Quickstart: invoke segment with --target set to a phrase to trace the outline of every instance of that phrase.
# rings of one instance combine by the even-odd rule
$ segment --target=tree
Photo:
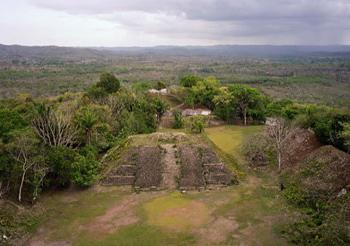
[[[233,97],[226,87],[221,87],[223,88],[220,88],[218,95],[214,96],[213,101],[213,102],[215,105],[215,114],[221,118],[222,119],[228,121],[233,115],[234,109],[233,100],[234,98]]]
[[[200,81],[195,85],[191,88],[189,97],[193,97],[194,99],[194,103],[199,103],[206,106],[211,109],[215,108],[214,107],[213,99],[219,92],[219,86],[220,84],[218,80],[214,77],[209,77],[205,79]]]
[[[194,115],[196,116],[192,116],[190,120],[190,128],[191,132],[196,133],[202,133],[203,130],[205,126],[205,121],[204,117],[199,115]]]
[[[75,117],[75,122],[78,127],[84,136],[85,138],[85,143],[89,145],[90,143],[91,145],[92,135],[93,135],[95,126],[99,123],[99,119],[95,112],[89,107],[85,107],[80,109],[77,113]]]
[[[197,84],[197,82],[202,80],[203,79],[195,75],[187,75],[183,77],[180,80],[180,85],[184,86],[182,87],[186,87],[190,88],[195,85]]]
[[[34,186],[34,200],[36,197],[38,192],[38,188],[41,184],[48,170],[42,159],[42,156],[38,152],[39,147],[37,146],[39,142],[38,140],[30,129],[25,129],[13,133],[13,140],[8,146],[8,150],[13,159],[20,165],[21,175],[19,186],[18,197],[18,201],[21,202],[22,200],[22,193],[27,173],[31,170],[35,179],[37,179]]]
[[[343,122],[345,123],[341,123],[341,124],[343,128],[343,129],[339,134],[340,137],[344,139],[344,144],[347,148],[347,151],[349,154],[350,150],[350,122]]]
[[[76,111],[74,118],[74,122],[78,129],[79,137],[79,143],[86,145],[92,145],[96,147],[100,150],[105,150],[110,147],[111,143],[113,140],[113,130],[117,128],[117,122],[113,117],[111,108],[105,105],[90,104],[83,107]]]
[[[172,112],[174,118],[174,122],[173,127],[174,129],[178,129],[183,128],[184,123],[182,113],[182,111],[177,109]]]
[[[39,104],[36,109],[36,114],[32,122],[32,126],[37,134],[44,143],[50,146],[60,146],[60,145],[69,147],[74,145],[76,140],[77,130],[75,126],[73,125],[69,116],[53,111],[52,107],[48,106],[45,104]]]
[[[248,109],[254,107],[258,104],[261,99],[261,94],[255,89],[247,86],[241,85],[233,85],[229,87],[229,91],[233,97],[235,105],[236,105],[243,117],[244,126],[245,125],[247,125],[247,117]]]
[[[100,80],[96,85],[97,87],[101,87],[102,88],[108,93],[112,93],[117,92],[120,88],[120,82],[113,74],[109,73],[102,73],[100,76]]]
[[[2,138],[6,143],[9,139],[9,135],[13,129],[14,130],[15,130],[23,128],[27,126],[27,123],[19,113],[13,110],[9,109],[0,109],[0,138]]]
[[[268,126],[267,127],[267,131],[268,135],[271,139],[273,142],[275,149],[277,153],[278,169],[281,170],[282,166],[282,154],[286,147],[286,141],[293,132],[294,130],[292,127],[285,119],[281,118],[277,118]]]
[[[169,107],[169,105],[164,101],[157,97],[158,98],[153,99],[152,104],[156,112],[157,118],[157,122],[159,123],[162,117]]]

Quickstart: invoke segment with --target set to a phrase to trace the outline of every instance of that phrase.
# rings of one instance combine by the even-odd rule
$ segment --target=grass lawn
[[[209,128],[205,128],[205,132],[211,141],[220,149],[229,155],[233,155],[238,160],[242,161],[241,148],[244,137],[255,134],[262,130],[262,126],[239,126],[231,125],[229,126],[224,126]]]

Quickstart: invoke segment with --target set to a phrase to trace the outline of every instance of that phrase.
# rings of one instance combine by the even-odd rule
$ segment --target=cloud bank
[[[0,22],[0,29],[4,30],[7,37],[0,36],[0,42],[20,42],[21,37],[25,43],[41,44],[37,39],[46,35],[50,43],[63,45],[124,46],[178,45],[243,44],[313,44],[319,45],[330,44],[350,44],[350,1],[346,0],[204,0],[108,0],[30,0],[6,1],[0,13],[4,18]],[[37,37],[22,37],[18,34],[12,34],[14,28],[29,33],[36,33]],[[42,40],[42,44],[48,41]]]

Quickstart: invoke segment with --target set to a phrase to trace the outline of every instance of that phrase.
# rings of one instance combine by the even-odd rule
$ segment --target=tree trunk
[[[24,170],[22,176],[20,185],[19,190],[18,197],[18,201],[21,202],[22,196],[22,190],[24,182],[26,171],[27,170]]]
[[[278,168],[280,172],[281,170],[281,153],[282,152],[278,151]]]
[[[243,110],[244,123],[245,127],[247,124],[247,118],[246,113],[246,109]]]

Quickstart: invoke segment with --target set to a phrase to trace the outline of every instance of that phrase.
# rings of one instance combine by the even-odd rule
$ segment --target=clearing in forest
[[[99,186],[83,191],[66,191],[52,195],[44,195],[37,206],[46,210],[45,216],[39,224],[38,228],[26,245],[119,245],[128,246],[139,245],[143,246],[180,245],[288,245],[279,232],[283,228],[283,224],[289,222],[296,215],[282,199],[276,183],[277,176],[270,171],[258,173],[248,170],[243,162],[238,164],[246,173],[245,178],[240,180],[239,184],[220,189],[207,190],[203,192],[193,191],[182,192],[170,190],[143,192],[137,194],[126,186]],[[222,136],[240,134],[241,138],[232,150],[238,154],[242,143],[241,140],[259,130],[255,127],[226,127],[206,129],[208,139],[212,142],[206,146],[215,146],[224,152],[220,140]],[[169,158],[171,165],[163,167],[163,171],[173,168],[174,163],[172,157],[182,147],[173,148],[174,141],[158,141],[152,142],[149,137],[142,136],[134,142],[133,147],[143,146],[146,141],[149,146],[160,147],[166,150],[165,159]],[[204,160],[214,161],[213,156],[199,155]],[[164,178],[161,183],[173,188],[174,183],[164,183]],[[171,176],[177,171],[173,170],[166,175]],[[186,140],[182,140],[182,144],[191,144]],[[135,154],[131,159],[137,160]],[[232,167],[231,163],[225,163]]]

